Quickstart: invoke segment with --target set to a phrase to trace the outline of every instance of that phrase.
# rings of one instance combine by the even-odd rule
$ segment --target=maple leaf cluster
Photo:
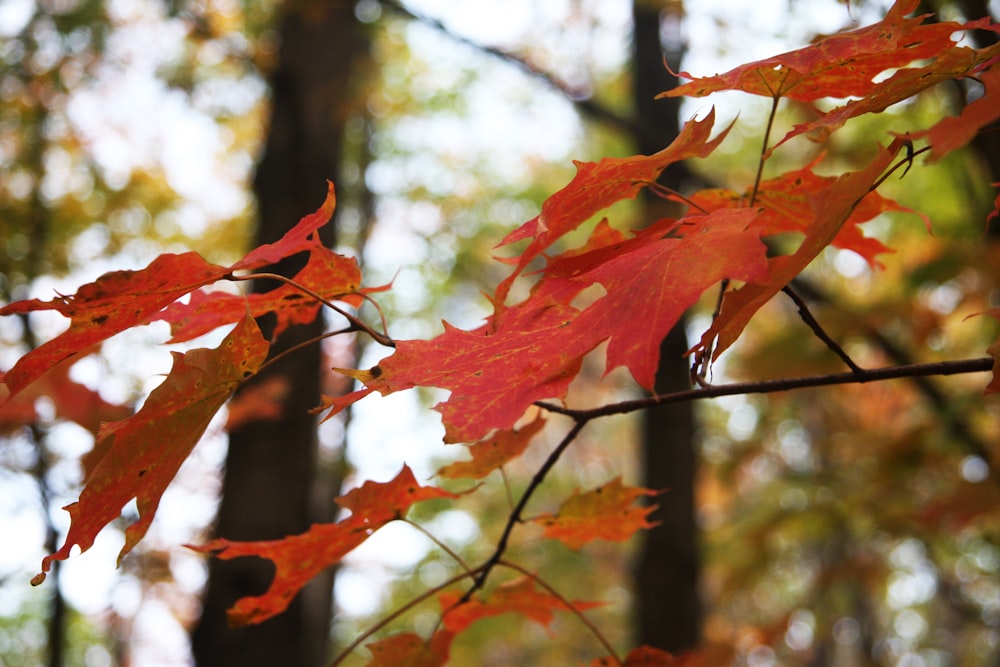
[[[946,79],[977,78],[985,88],[981,98],[923,131],[889,138],[861,168],[835,176],[821,175],[819,161],[752,184],[744,190],[708,189],[686,196],[662,190],[656,180],[669,164],[713,155],[731,128],[716,130],[714,110],[685,124],[676,140],[655,154],[578,163],[575,178],[544,202],[538,215],[504,237],[498,248],[523,248],[506,262],[514,268],[490,296],[493,311],[478,328],[463,330],[444,323],[444,333],[429,340],[393,340],[385,330],[364,324],[356,312],[380,287],[364,287],[357,263],[322,246],[316,232],[334,212],[334,193],[276,243],[259,247],[231,266],[214,265],[194,253],[161,255],[143,270],[110,272],[71,296],[16,302],[0,308],[2,316],[52,309],[70,319],[67,330],[25,355],[2,378],[6,395],[0,411],[0,424],[6,431],[35,419],[30,398],[53,396],[63,416],[95,431],[95,447],[80,500],[67,507],[72,520],[63,547],[45,557],[35,583],[76,544],[85,550],[133,497],[138,500],[139,518],[127,528],[120,559],[145,535],[164,491],[216,412],[267,362],[270,348],[254,321],[264,314],[276,316],[275,338],[291,326],[313,320],[325,305],[346,318],[345,332],[363,332],[392,351],[370,369],[336,369],[364,385],[346,395],[327,397],[317,409],[329,417],[374,392],[384,395],[416,387],[437,387],[451,392],[438,406],[448,443],[469,443],[470,458],[441,468],[439,478],[482,479],[521,455],[547,423],[542,416],[523,424],[527,412],[541,409],[569,416],[575,423],[532,480],[511,515],[492,557],[436,589],[443,623],[429,640],[406,632],[369,644],[373,664],[445,665],[453,638],[482,617],[514,612],[548,627],[556,610],[580,615],[596,603],[567,600],[538,577],[503,558],[510,534],[523,522],[541,527],[544,536],[578,550],[595,539],[621,541],[652,526],[644,499],[661,491],[626,486],[618,479],[573,494],[556,510],[525,518],[523,509],[554,463],[592,418],[654,406],[664,396],[587,412],[560,405],[587,355],[604,344],[608,371],[624,366],[641,388],[652,392],[662,339],[704,295],[723,286],[717,312],[691,353],[696,376],[734,343],[759,310],[830,246],[854,251],[876,269],[889,249],[859,226],[884,213],[909,210],[875,191],[887,175],[910,165],[921,151],[934,161],[970,142],[980,129],[1000,118],[1000,46],[975,49],[953,41],[962,29],[999,30],[993,23],[929,23],[913,13],[917,0],[900,0],[879,23],[827,37],[807,47],[702,79],[683,73],[691,81],[663,94],[701,96],[727,89],[809,104],[831,97],[846,100],[767,146],[760,159],[799,134],[821,141],[853,117],[881,111]],[[388,522],[404,519],[412,504],[434,498],[458,499],[458,494],[419,484],[406,466],[393,481],[368,481],[336,501],[351,513],[346,518],[281,540],[237,543],[221,538],[193,548],[223,559],[251,556],[273,560],[277,573],[267,592],[238,601],[228,616],[234,624],[258,623],[281,612],[309,579],[340,560]],[[116,333],[154,321],[168,321],[174,343],[226,326],[232,329],[217,348],[175,352],[172,371],[135,414],[122,412],[68,379],[67,367]],[[599,219],[581,247],[564,249],[565,238],[617,202],[635,197],[646,188],[685,205],[684,213],[629,232]],[[205,289],[219,281],[245,281],[267,266],[299,252],[309,259],[298,274],[268,294],[243,296]],[[653,649],[639,647],[622,660],[606,645],[608,655],[593,664],[668,665],[680,660]],[[1000,392],[1000,345],[990,347],[991,363],[974,360],[961,371],[994,369],[986,392]],[[787,254],[771,254],[768,239],[792,233],[800,240]],[[521,577],[487,589],[486,579],[498,568],[520,570]],[[98,427],[70,407],[84,399],[104,421]],[[597,285],[603,295],[581,305],[579,296]],[[879,379],[858,369],[854,381]]]

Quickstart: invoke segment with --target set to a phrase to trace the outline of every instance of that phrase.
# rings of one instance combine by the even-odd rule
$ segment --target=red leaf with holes
[[[478,620],[507,613],[519,614],[548,628],[553,620],[555,611],[570,611],[570,606],[578,612],[604,604],[599,602],[574,601],[569,602],[536,585],[535,581],[528,577],[522,577],[496,587],[485,599],[474,597],[459,605],[460,593],[446,592],[439,594],[439,602],[444,612],[443,623],[446,629],[456,635]]]
[[[457,495],[438,488],[419,486],[409,467],[405,466],[392,481],[381,483],[369,481],[338,499],[338,503],[352,512],[348,518],[335,524],[316,524],[304,533],[275,540],[244,542],[216,539],[204,545],[190,548],[227,560],[240,557],[254,556],[271,560],[276,568],[275,578],[264,595],[243,597],[227,612],[230,623],[235,626],[257,624],[284,611],[301,588],[321,571],[337,563],[378,529],[393,520],[403,517],[412,504],[423,500],[446,497],[454,499]]]
[[[545,420],[540,417],[518,430],[502,430],[468,447],[473,459],[466,461],[458,461],[442,467],[436,474],[442,477],[451,478],[471,478],[478,479],[486,476],[522,454],[534,436],[541,431],[545,424]]]
[[[531,520],[544,527],[544,536],[559,540],[574,550],[578,550],[585,544],[596,539],[612,541],[622,541],[628,539],[638,530],[650,528],[657,524],[649,522],[647,517],[655,509],[655,505],[634,505],[635,501],[641,497],[657,495],[658,491],[624,486],[619,477],[604,485],[584,493],[577,492],[564,502],[557,513],[540,515]]]
[[[336,524],[315,524],[305,533],[276,540],[244,542],[236,542],[225,539],[215,539],[203,545],[191,548],[199,552],[210,553],[223,560],[252,556],[272,560],[276,569],[275,577],[267,591],[263,595],[242,597],[227,612],[229,624],[236,627],[259,623],[284,611],[301,588],[323,570],[337,563],[370,536],[374,529],[359,518],[352,517]]]
[[[736,90],[772,98],[783,97],[809,102],[828,97],[865,97],[877,89],[876,77],[888,69],[905,67],[914,61],[933,57],[954,46],[950,36],[964,26],[954,23],[934,23],[922,25],[926,15],[907,18],[918,6],[918,0],[898,0],[882,21],[875,24],[826,37],[807,47],[743,65],[723,74],[698,79],[685,71],[681,76],[692,80],[661,95],[702,97],[717,91]]]
[[[66,507],[71,517],[71,524],[63,546],[55,553],[42,559],[42,572],[33,582],[41,583],[53,560],[67,559],[74,544],[86,551],[104,526],[118,518],[124,505],[133,498],[137,499],[139,518],[125,529],[125,543],[118,560],[131,550],[144,535],[152,521],[162,494],[207,427],[212,418],[244,379],[256,372],[266,357],[268,346],[251,318],[242,320],[216,349],[194,349],[184,354],[174,352],[174,365],[166,379],[149,396],[137,414],[124,420],[102,424],[98,434],[99,444],[108,448],[87,479],[78,501]]]
[[[327,199],[318,211],[305,217],[278,242],[257,248],[231,267],[224,267],[209,263],[196,253],[159,255],[147,268],[136,271],[116,271],[105,274],[92,283],[83,286],[73,296],[61,296],[51,301],[34,300],[15,302],[0,309],[0,316],[53,309],[72,320],[67,330],[23,356],[3,379],[12,397],[59,362],[79,355],[85,350],[124,330],[148,323],[163,309],[184,295],[223,278],[235,270],[259,268],[312,247],[315,243],[308,238],[331,217],[335,201],[332,183],[328,187]],[[228,321],[238,321],[246,307]]]

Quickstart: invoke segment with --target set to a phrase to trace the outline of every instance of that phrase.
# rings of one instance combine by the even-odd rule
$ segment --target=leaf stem
[[[357,329],[366,333],[377,342],[388,347],[395,347],[395,341],[386,333],[377,332],[361,320],[311,289],[291,278],[274,273],[265,272],[236,276],[229,274],[226,279],[236,282],[264,279],[270,279],[282,282],[306,294],[344,317]]]
[[[447,545],[428,530],[421,525],[410,519],[403,517],[402,521],[421,532],[458,563],[467,575],[473,575],[473,570],[466,561]]]
[[[763,171],[769,146],[770,136],[778,107],[780,95],[776,93],[772,98],[772,103],[765,128],[757,171],[755,176],[753,188],[748,206],[753,207],[756,203],[760,185],[762,181]]]

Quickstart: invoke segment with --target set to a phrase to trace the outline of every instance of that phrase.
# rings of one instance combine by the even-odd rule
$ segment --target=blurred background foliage
[[[983,400],[980,376],[721,399],[698,405],[698,515],[703,559],[704,639],[718,665],[991,665],[1000,659],[1000,483],[996,470],[1000,405]],[[278,58],[281,3],[251,0],[4,0],[0,8],[0,299],[50,298],[113,268],[137,268],[161,252],[193,248],[215,262],[231,262],[248,247],[255,212],[249,184],[266,135],[269,75]],[[634,153],[629,129],[586,113],[584,102],[628,118],[630,4],[593,0],[494,3],[426,2],[405,7],[443,22],[416,19],[389,3],[361,0],[354,9],[372,39],[372,61],[360,76],[340,177],[340,249],[363,260],[368,284],[395,283],[382,302],[397,338],[431,337],[445,321],[471,327],[488,311],[484,297],[507,270],[491,260],[496,242],[573,176],[571,161]],[[58,584],[30,590],[25,584],[66,525],[62,506],[75,499],[83,477],[78,462],[93,438],[42,401],[33,425],[0,428],[0,664],[126,665],[188,664],[187,631],[197,619],[205,566],[177,544],[206,536],[218,491],[226,434],[217,423],[171,489],[151,534],[113,577],[108,572],[121,539],[65,565]],[[975,147],[887,182],[884,193],[930,216],[933,236],[914,215],[884,216],[865,227],[895,251],[877,273],[852,254],[830,249],[809,270],[800,289],[823,325],[862,366],[981,356],[998,331],[990,318],[972,316],[998,304],[1000,245],[984,224],[998,176]],[[808,42],[811,35],[879,17],[885,3],[810,3],[777,3],[779,21],[746,17],[761,7],[688,3],[683,30],[690,71],[704,74]],[[400,526],[338,573],[333,641],[342,646],[390,610],[455,573],[454,563],[408,526]],[[510,554],[570,598],[609,602],[588,614],[620,648],[633,640],[631,567],[636,545],[591,544],[578,554],[526,534]],[[714,382],[840,371],[837,360],[802,324],[791,302],[775,300],[715,370]],[[454,664],[579,664],[600,654],[595,640],[567,614],[553,624],[559,641],[525,620],[505,616],[479,623],[454,648]],[[472,559],[486,555],[508,509],[506,483],[516,493],[559,434],[545,432],[523,458],[455,508],[430,504],[412,517]],[[618,474],[637,481],[637,423],[618,418],[595,424],[573,448],[536,503],[545,512],[573,489],[593,487]],[[103,353],[79,363],[72,377],[114,404],[132,405],[149,391],[170,360],[149,347],[164,331],[153,329],[113,340]],[[849,125],[828,148],[825,165],[848,168],[863,162],[871,142],[955,111],[959,94],[976,94],[974,82],[964,91],[943,88]],[[404,450],[371,436],[379,407],[327,429],[358,478],[417,457],[426,475],[457,454],[435,446],[432,417],[401,429],[430,437],[427,449]],[[755,100],[727,95],[711,101],[740,123],[720,154],[693,166],[708,184],[745,188],[755,173],[764,112]],[[606,377],[596,354],[571,392],[571,404],[598,405],[638,395],[625,375]],[[58,329],[51,319],[0,321],[0,369]],[[777,151],[769,170],[800,166],[815,157],[816,147],[803,139]],[[438,619],[430,602],[393,625],[429,633]],[[637,206],[625,205],[612,213],[618,226],[640,225]],[[968,15],[974,3],[942,2],[936,8],[948,19]],[[688,325],[693,339],[700,335],[713,306],[710,297]],[[478,44],[505,51],[535,72],[485,52]],[[805,109],[783,107],[781,123],[799,120]],[[697,99],[682,110],[684,119],[707,105]],[[362,367],[378,352],[359,350]],[[678,16],[679,3],[659,3]]]

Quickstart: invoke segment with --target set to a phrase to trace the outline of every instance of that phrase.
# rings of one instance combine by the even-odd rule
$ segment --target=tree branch
[[[594,409],[573,409],[542,401],[534,404],[550,412],[566,415],[579,423],[606,416],[628,413],[667,404],[733,395],[773,393],[803,388],[873,382],[894,379],[987,372],[993,368],[994,360],[989,357],[970,359],[894,366],[831,374],[762,381],[733,383],[692,389],[611,404]]]

